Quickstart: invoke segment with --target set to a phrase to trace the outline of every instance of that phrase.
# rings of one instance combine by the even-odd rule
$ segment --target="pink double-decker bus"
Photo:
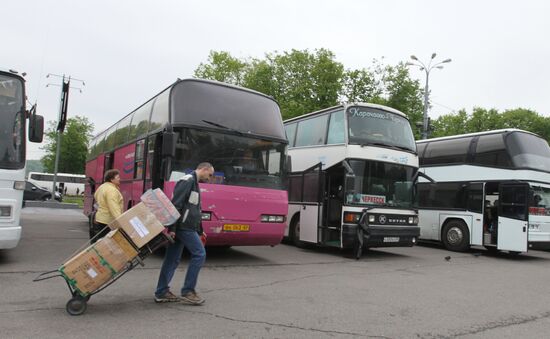
[[[89,145],[89,153],[86,165],[86,178],[84,212],[90,219],[94,208],[93,192],[102,182],[105,171],[114,167],[121,172],[121,189],[126,209],[138,203],[143,192],[150,188],[160,188],[171,198],[175,184],[182,176],[193,171],[200,162],[211,162],[216,170],[211,182],[200,184],[202,203],[202,222],[210,246],[273,245],[279,244],[284,234],[288,202],[285,186],[287,159],[287,142],[278,104],[270,97],[258,92],[218,82],[196,79],[188,79],[177,81],[94,138]],[[90,236],[94,236],[95,231],[90,221]]]

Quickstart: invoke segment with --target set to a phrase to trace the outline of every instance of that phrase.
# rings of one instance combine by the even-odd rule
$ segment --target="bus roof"
[[[209,84],[224,87],[235,89],[254,94],[262,96],[278,104],[274,98],[263,93],[254,90],[213,80],[202,79],[194,78],[180,79],[178,78],[177,80],[137,107],[129,113],[125,115],[103,130],[95,135],[92,139],[93,139],[104,133],[112,127],[117,124],[142,107],[156,98],[161,94],[167,90],[172,90],[172,88],[181,83],[190,82]]]
[[[494,134],[501,134],[514,132],[518,132],[530,134],[535,136],[540,137],[540,136],[532,132],[527,131],[519,129],[511,128],[507,128],[509,129],[504,129],[492,130],[480,132],[470,133],[457,135],[441,137],[436,138],[426,139],[416,141],[417,144],[425,143],[429,142],[447,140],[457,139],[476,136]]]
[[[196,126],[200,128],[205,127],[224,130],[232,130],[251,135],[274,138],[286,142],[279,106],[275,100],[271,97],[256,91],[215,81],[196,79],[187,79],[174,84],[170,96],[170,117],[172,125]]]
[[[379,109],[387,111],[401,116],[408,119],[407,115],[400,111],[396,109],[386,106],[372,103],[355,102],[351,103],[345,103],[327,108],[309,113],[292,118],[285,120],[284,123],[287,123],[324,113],[338,108],[342,108],[346,109],[351,106],[362,106],[366,107]]]

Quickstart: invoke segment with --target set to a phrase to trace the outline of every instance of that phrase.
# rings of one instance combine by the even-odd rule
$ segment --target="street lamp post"
[[[435,68],[440,69],[444,68],[442,64],[451,62],[451,59],[447,59],[443,61],[437,63],[431,64],[436,56],[436,53],[433,53],[429,62],[427,66],[414,55],[410,55],[413,62],[407,62],[406,65],[419,67],[420,70],[425,72],[426,76],[424,95],[424,101],[423,120],[422,127],[423,125],[422,134],[422,139],[427,139],[428,135],[428,114],[429,92],[429,75],[431,70]]]

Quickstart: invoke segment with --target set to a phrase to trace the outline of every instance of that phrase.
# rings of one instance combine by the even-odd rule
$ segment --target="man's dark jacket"
[[[188,229],[197,231],[200,234],[202,234],[201,219],[201,210],[200,191],[195,170],[191,174],[187,174],[178,181],[175,187],[172,202],[179,212],[180,212],[181,216],[171,228],[173,230],[174,228],[179,229]],[[196,192],[198,198],[196,204],[189,202],[192,192]]]

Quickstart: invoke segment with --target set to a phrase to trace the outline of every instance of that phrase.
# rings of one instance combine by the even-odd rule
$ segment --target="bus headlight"
[[[412,217],[412,216],[408,218],[408,223],[411,224],[418,224],[418,217]]]
[[[369,220],[368,218],[369,222],[369,223],[373,223],[375,220],[375,215],[369,215]]]
[[[285,218],[284,216],[280,215],[261,215],[261,222],[277,223],[281,223],[284,222]]]
[[[202,212],[201,215],[201,220],[204,221],[210,221],[211,219],[211,213],[209,212]]]
[[[14,189],[19,190],[24,190],[25,188],[25,181],[14,181]]]
[[[344,212],[344,217],[343,215],[344,221],[344,222],[348,223],[352,223],[356,224],[359,222],[361,215],[361,213],[355,212]]]

